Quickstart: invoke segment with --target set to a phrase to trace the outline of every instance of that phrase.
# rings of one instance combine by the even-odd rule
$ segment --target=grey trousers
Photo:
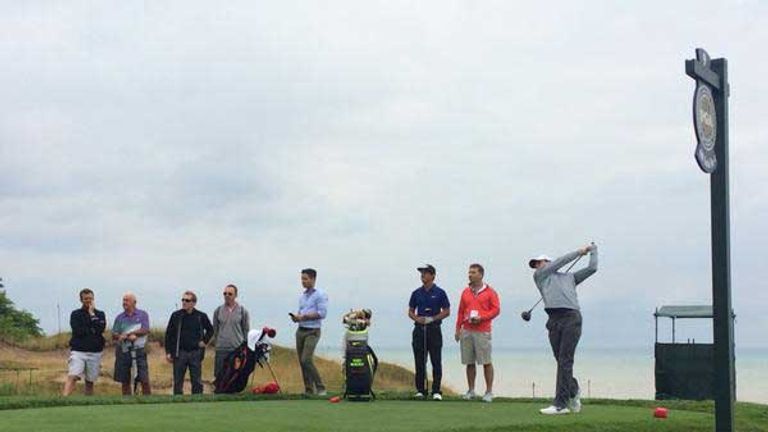
[[[190,380],[193,394],[200,394],[204,391],[201,376],[201,369],[204,352],[203,348],[192,351],[188,351],[180,350],[178,357],[174,359],[173,365],[174,383],[173,391],[175,395],[179,395],[183,393],[183,389],[184,377],[188,368],[189,370]]]
[[[215,350],[214,367],[214,379],[218,379],[217,378],[224,365],[224,361],[231,352],[231,350]]]
[[[582,316],[578,310],[555,310],[550,312],[546,327],[549,332],[549,339],[552,350],[557,363],[557,370],[556,391],[553,405],[559,408],[566,408],[568,400],[576,396],[579,390],[579,384],[573,376],[573,368],[575,352],[581,335],[582,325]]]
[[[296,333],[296,349],[300,364],[305,389],[305,393],[311,394],[316,391],[320,392],[326,389],[315,366],[313,360],[314,352],[320,337],[321,333],[320,329],[308,329],[299,327]]]

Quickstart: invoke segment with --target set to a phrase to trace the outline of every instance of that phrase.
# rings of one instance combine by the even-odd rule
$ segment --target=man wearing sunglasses
[[[213,338],[216,349],[214,370],[214,374],[217,378],[222,369],[225,360],[228,354],[237,348],[246,340],[246,336],[250,328],[250,321],[248,311],[236,301],[238,293],[238,289],[234,284],[230,284],[225,287],[223,292],[224,300],[224,304],[216,308],[213,315],[213,328],[214,334]]]
[[[173,391],[175,395],[183,394],[184,377],[188,368],[193,394],[200,394],[204,391],[201,376],[201,368],[206,346],[213,334],[213,327],[207,315],[195,308],[197,301],[196,293],[187,290],[181,297],[182,307],[171,315],[165,333],[165,340],[166,358],[168,362],[173,364]]]

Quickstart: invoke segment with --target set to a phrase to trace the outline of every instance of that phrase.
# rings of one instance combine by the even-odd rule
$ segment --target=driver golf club
[[[544,297],[540,297],[538,301],[528,310],[521,313],[521,316],[524,321],[530,321],[532,312],[538,305],[538,304],[542,302],[543,298]],[[585,255],[581,255],[566,269],[565,273],[567,273],[572,269],[574,265],[580,261],[580,259]]]

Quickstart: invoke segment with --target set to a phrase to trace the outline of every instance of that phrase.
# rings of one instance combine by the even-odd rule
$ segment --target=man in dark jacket
[[[100,373],[102,354],[105,342],[103,335],[106,325],[106,318],[104,312],[96,309],[94,301],[94,294],[92,290],[86,288],[81,290],[79,295],[82,306],[71,313],[70,322],[72,336],[69,343],[71,351],[68,363],[68,375],[63,392],[63,396],[69,396],[73,391],[76,383],[82,376],[85,380],[85,395],[93,395],[94,384]]]
[[[191,291],[185,291],[182,297],[182,308],[171,315],[165,334],[166,360],[173,364],[174,394],[182,394],[184,378],[188,367],[193,394],[201,394],[203,390],[201,375],[201,367],[205,352],[205,348],[213,334],[213,327],[207,315],[195,308],[197,300],[196,294]]]

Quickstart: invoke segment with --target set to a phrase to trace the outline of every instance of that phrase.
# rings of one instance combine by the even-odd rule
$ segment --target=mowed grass
[[[712,431],[713,417],[711,413],[673,410],[667,420],[653,419],[651,409],[645,407],[600,405],[586,406],[580,415],[549,417],[538,414],[541,403],[499,401],[489,404],[479,402],[445,401],[441,403],[428,401],[396,401],[388,400],[365,403],[344,402],[332,404],[324,400],[263,400],[254,401],[140,405],[113,405],[62,407],[3,411],[0,430],[6,431],[53,431],[62,432],[87,430],[104,430],[134,432],[138,430],[182,430],[186,432],[259,430],[274,431],[391,431],[500,431],[504,430],[539,431]]]

